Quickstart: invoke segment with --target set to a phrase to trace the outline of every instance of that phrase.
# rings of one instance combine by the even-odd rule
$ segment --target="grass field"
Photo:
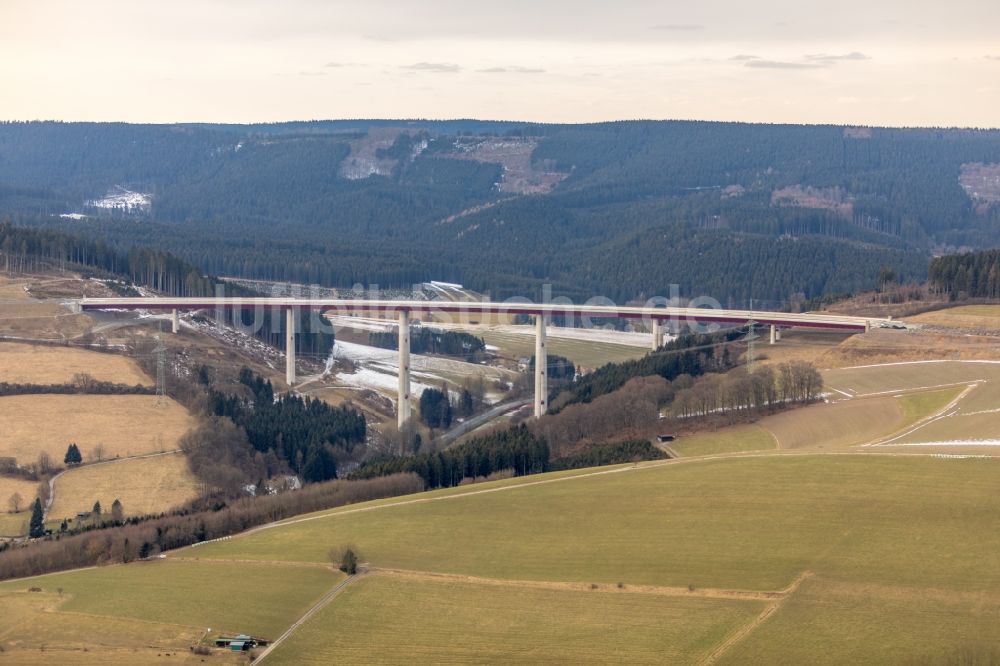
[[[46,451],[54,461],[61,463],[70,442],[77,443],[85,459],[89,459],[98,443],[103,445],[105,458],[122,457],[176,449],[179,438],[195,425],[195,421],[182,406],[169,399],[161,408],[154,405],[154,397],[145,395],[108,396],[102,395],[20,395],[0,398],[0,456],[12,456],[22,463],[35,461],[41,451]]]
[[[3,342],[0,346],[0,382],[44,384],[60,384],[70,382],[76,373],[88,374],[97,380],[132,385],[138,384],[151,385],[152,381],[132,360],[123,356],[85,350],[78,348]]]
[[[966,362],[914,363],[827,370],[823,373],[831,402],[785,411],[762,419],[755,425],[740,426],[683,437],[670,446],[683,456],[715,454],[770,449],[776,445],[783,450],[816,449],[842,449],[899,436],[908,428],[937,413],[959,396],[963,396],[959,411],[962,419],[953,418],[930,424],[899,442],[923,441],[919,437],[952,427],[954,436],[972,437],[976,432],[981,437],[1000,436],[1000,421],[993,410],[1000,401],[1000,364]],[[972,382],[980,382],[973,390],[967,391]],[[923,388],[943,385],[943,388]]]
[[[527,589],[516,586],[491,586],[457,581],[423,580],[379,574],[360,579],[269,656],[266,663],[285,664],[373,663],[606,663],[612,654],[617,663],[674,663],[700,658],[738,626],[751,620],[761,609],[763,602],[677,597],[597,591]]]
[[[848,400],[827,404],[816,404],[790,410],[766,417],[758,424],[773,434],[780,449],[802,449],[806,448],[835,449],[858,445],[897,431],[903,424],[903,414],[898,400],[889,395],[875,398]]]
[[[971,589],[990,580],[1000,585],[1000,569],[992,572],[981,558],[994,559],[988,548],[1000,545],[1000,511],[991,500],[1000,470],[1000,461],[846,456],[780,456],[663,464],[492,493],[469,494],[429,503],[401,505],[370,512],[335,511],[328,517],[279,527],[191,550],[191,555],[200,557],[323,562],[330,545],[353,542],[375,566],[527,580],[574,581],[773,590],[782,588],[804,570],[837,572],[890,584],[939,584]],[[928,571],[922,558],[937,549],[951,552],[951,560]],[[967,516],[966,521],[950,521],[938,505]],[[958,540],[970,542],[959,553],[949,546]]]
[[[14,493],[18,493],[22,498],[21,507],[22,511],[26,507],[33,501],[37,494],[38,486],[38,482],[26,480],[20,477],[0,476],[0,512],[5,512],[9,510],[8,500]]]
[[[575,365],[593,370],[607,363],[625,361],[642,357],[649,350],[640,347],[601,341],[589,341],[569,339],[551,335],[546,339],[549,353],[569,358]],[[499,348],[501,353],[512,358],[529,357],[534,354],[534,336],[508,332],[476,329],[469,331],[482,338],[486,343]]]
[[[912,317],[907,317],[908,322],[966,329],[1000,329],[1000,305],[966,305],[923,313]]]
[[[571,647],[579,643],[593,649],[596,635],[575,625],[574,600],[552,593],[550,601],[534,599],[535,590],[518,590],[513,581],[544,581],[665,586],[703,590],[781,590],[806,571],[813,575],[768,617],[724,653],[735,663],[794,663],[860,663],[870,654],[869,663],[902,663],[962,646],[981,627],[986,640],[1000,636],[1000,628],[985,626],[1000,608],[1000,511],[993,500],[1000,475],[1000,461],[845,455],[778,456],[654,465],[617,473],[357,513],[343,508],[327,517],[277,528],[187,551],[199,557],[322,561],[330,544],[355,543],[372,566],[415,571],[431,571],[511,581],[511,594],[520,594],[522,615],[552,603],[564,609],[559,621],[538,627],[570,655],[566,660],[607,660],[612,653],[575,655]],[[441,582],[422,583],[400,600],[363,580],[303,629],[304,641],[351,621],[348,616],[400,619],[400,632],[371,625],[364,634],[369,649],[387,650],[385,661],[396,662],[400,643],[459,645],[455,660],[462,661],[466,646],[474,646],[490,662],[490,650],[510,649],[503,632],[518,620],[505,614],[504,584],[470,595],[488,610],[481,616],[471,607],[458,615],[480,619],[469,629],[438,627],[438,597],[443,596],[465,609],[464,591],[435,591]],[[350,660],[358,655],[356,647],[331,636],[322,656]],[[685,600],[664,596],[662,613],[668,618],[679,612],[698,625]],[[657,639],[649,635],[635,644],[637,662]],[[273,656],[291,660],[301,656],[292,642]],[[609,632],[625,631],[607,609]],[[643,622],[650,610],[626,616],[624,621]],[[900,616],[879,620],[880,613],[899,607]],[[700,648],[691,648],[682,661],[691,661]],[[822,624],[813,636],[798,634]],[[689,630],[692,637],[702,636],[700,626]],[[637,596],[621,595],[635,605]],[[398,607],[413,602],[417,610]]]
[[[54,483],[54,499],[48,515],[50,520],[60,520],[65,517],[73,518],[78,511],[90,511],[96,501],[100,501],[104,511],[109,512],[114,499],[120,499],[126,516],[160,513],[190,501],[199,495],[201,489],[197,480],[189,470],[186,457],[180,453],[145,458],[129,459],[94,465],[87,465],[65,472]]]
[[[1000,421],[997,410],[1000,403],[1000,364],[970,361],[964,362],[948,362],[935,363],[912,363],[826,371],[827,385],[838,394],[839,401],[827,409],[850,404],[859,405],[892,397],[897,401],[902,414],[891,430],[872,436],[870,440],[882,446],[957,446],[980,447],[979,453],[992,453],[983,443],[1000,441]],[[817,410],[815,422],[828,422],[833,411]],[[874,424],[878,421],[873,414],[869,421]],[[875,396],[849,399],[848,396]]]
[[[955,360],[998,360],[997,340],[994,335],[972,334],[957,329],[953,331],[937,330],[902,330],[876,329],[863,335],[854,335],[836,347],[832,347],[819,357],[817,365],[822,368],[844,368],[879,363],[883,364],[946,359]]]
[[[964,414],[960,412],[956,412],[951,415],[936,419],[925,424],[893,442],[895,444],[915,444],[937,442],[965,442],[988,441],[995,442],[1000,441],[1000,420],[997,413]]]
[[[720,663],[734,665],[776,662],[774,656],[781,655],[781,664],[848,664],[995,664],[998,655],[996,647],[1000,642],[1000,598],[995,591],[964,594],[906,587],[843,583],[837,581],[810,579],[765,623],[727,653]],[[991,659],[962,660],[963,651],[971,648],[974,654],[983,654],[975,648],[990,646]]]
[[[829,389],[856,396],[872,394],[882,394],[948,385],[968,384],[976,380],[1000,380],[1000,362],[993,363],[970,361],[942,361],[938,362],[915,362],[828,370],[823,373],[824,381]]]
[[[15,537],[26,536],[28,531],[28,523],[32,512],[23,510],[15,514],[4,512],[0,514],[0,537]]]
[[[964,391],[965,387],[958,386],[943,389],[904,394],[899,399],[903,415],[902,427],[905,427],[916,423],[922,419],[937,413],[948,405]]]
[[[680,437],[676,441],[669,444],[670,448],[682,456],[708,455],[747,451],[767,450],[776,448],[776,441],[774,437],[769,431],[754,424],[723,428],[719,430],[710,432],[700,432],[693,435]]]
[[[88,647],[92,650],[104,646],[121,650],[120,656],[112,650],[106,663],[138,663],[135,655],[128,659],[129,650],[150,646],[186,652],[211,628],[211,634],[243,632],[274,639],[343,576],[327,568],[292,566],[276,567],[258,564],[154,561],[44,576],[32,579],[30,584],[17,580],[0,585],[0,642],[5,650],[2,656],[24,664],[20,655],[62,645],[65,638],[75,648]],[[29,585],[43,588],[41,593],[24,592]]]
[[[100,617],[277,635],[338,579],[325,565],[329,548],[351,542],[376,571],[349,586],[269,657],[277,663],[530,661],[601,662],[698,661],[709,653],[734,663],[869,663],[909,663],[964,647],[970,635],[989,641],[1000,637],[1000,507],[995,502],[1000,460],[864,455],[779,455],[681,461],[516,479],[340,508],[245,536],[178,551],[163,561],[53,575],[0,585],[0,604],[32,584],[71,597],[53,613],[81,613]],[[41,640],[26,626],[10,629],[0,642]],[[266,580],[269,584],[243,586],[246,580]]]
[[[21,536],[26,533],[26,525],[30,517],[30,511],[31,505],[38,493],[39,483],[15,477],[0,476],[0,537],[10,537]],[[15,514],[9,513],[10,508],[8,500],[15,492],[21,496],[20,511]]]

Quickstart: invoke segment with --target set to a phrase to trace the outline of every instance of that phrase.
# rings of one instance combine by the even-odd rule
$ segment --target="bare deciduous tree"
[[[19,493],[15,491],[8,499],[8,506],[10,510],[10,513],[17,513],[20,509],[23,503],[23,498]]]
[[[54,470],[54,465],[48,453],[43,451],[38,455],[37,464],[38,472],[43,475],[46,475],[50,473]]]

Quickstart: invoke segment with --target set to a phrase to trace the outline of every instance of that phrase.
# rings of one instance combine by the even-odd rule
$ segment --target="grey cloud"
[[[870,60],[871,57],[863,53],[856,51],[844,54],[811,54],[804,56],[807,60],[818,62],[853,61],[859,61]]]
[[[651,30],[658,31],[683,32],[698,31],[705,30],[706,26],[699,24],[690,24],[684,23],[682,24],[660,24],[651,26]]]
[[[329,62],[324,65],[324,66],[328,68],[338,68],[348,66],[344,63],[336,62]]]
[[[757,60],[761,59],[758,56],[746,54],[738,54],[729,58],[729,60],[734,61],[746,61]]]
[[[985,59],[994,60],[1000,61],[1000,55],[985,55],[984,57]]]
[[[403,69],[414,71],[421,71],[435,73],[455,73],[460,72],[462,68],[456,64],[448,63],[420,62],[410,65],[402,66]]]
[[[325,76],[327,72],[317,71],[309,71],[303,70],[298,72],[300,76]]]
[[[488,73],[492,74],[497,73],[537,74],[541,73],[545,73],[546,70],[539,68],[534,68],[518,66],[509,66],[505,67],[493,67],[476,70],[481,73]]]
[[[819,69],[827,66],[827,64],[794,62],[755,59],[744,62],[745,67],[768,69],[798,70],[809,69]]]

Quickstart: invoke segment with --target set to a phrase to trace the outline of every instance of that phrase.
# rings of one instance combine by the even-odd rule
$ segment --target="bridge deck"
[[[248,298],[203,298],[175,297],[157,298],[144,297],[140,298],[118,298],[84,299],[75,302],[84,310],[163,310],[246,309],[285,310],[292,309],[339,313],[393,313],[406,312],[412,315],[432,315],[482,316],[488,314],[561,316],[565,315],[592,318],[618,318],[690,322],[744,323],[750,320],[762,324],[862,331],[888,322],[888,320],[841,315],[699,308],[655,307],[557,304],[518,302],[470,302],[395,300],[348,300],[270,297]]]

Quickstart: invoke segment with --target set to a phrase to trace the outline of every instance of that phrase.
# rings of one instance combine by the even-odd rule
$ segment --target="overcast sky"
[[[1000,0],[694,0],[514,0],[483,2],[472,0],[364,0],[0,0],[0,117],[10,119],[117,120],[140,122],[216,121],[239,122],[323,118],[465,117],[566,122],[637,118],[678,118],[807,123],[823,122],[889,125],[1000,126]]]

